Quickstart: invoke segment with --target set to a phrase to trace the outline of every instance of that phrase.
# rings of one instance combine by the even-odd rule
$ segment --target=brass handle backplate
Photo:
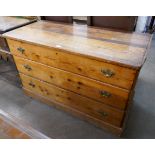
[[[108,116],[108,113],[101,111],[98,112],[104,117]]]
[[[111,93],[110,93],[106,91],[102,91],[104,90],[100,91],[100,93],[102,96],[107,98],[111,96]]]
[[[101,71],[105,77],[111,77],[115,75],[116,74],[112,71],[108,69],[101,69]]]
[[[29,85],[34,88],[35,87],[35,83],[34,85],[31,81],[29,84]]]
[[[23,65],[25,69],[27,69],[29,71],[33,70],[32,69],[29,65]]]
[[[17,48],[17,49],[20,53],[24,54],[25,51],[26,50],[20,47]]]

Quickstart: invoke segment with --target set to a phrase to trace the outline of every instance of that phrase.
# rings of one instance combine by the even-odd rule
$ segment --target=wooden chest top
[[[5,32],[21,26],[26,24],[30,23],[30,20],[25,19],[21,19],[20,17],[20,19],[16,17],[10,17],[0,16],[0,34],[3,34]]]
[[[105,29],[101,29],[89,27],[82,25],[74,25],[62,24],[51,22],[40,21],[35,23],[22,27],[4,34],[4,37],[16,40],[27,42],[33,44],[50,48],[54,48],[59,49],[63,51],[88,57],[101,61],[104,61],[132,68],[139,69],[142,65],[144,63],[151,39],[152,38],[150,34],[130,33],[118,32]]]

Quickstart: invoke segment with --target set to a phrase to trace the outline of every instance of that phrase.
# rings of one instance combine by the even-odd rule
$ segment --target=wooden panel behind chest
[[[115,125],[119,127],[122,125],[122,120],[125,112],[114,109],[101,103],[90,99],[79,95],[77,94],[66,90],[47,83],[22,74],[20,74],[24,88],[25,88],[31,91],[46,97],[52,100],[54,100],[61,103],[76,109],[77,110],[81,111],[91,116],[99,119],[109,123]]]
[[[108,104],[112,106],[123,110],[126,107],[129,94],[127,90],[103,83],[89,78],[72,73],[62,70],[52,67],[47,66],[36,62],[25,59],[15,56],[14,57],[17,67],[19,71],[20,72],[25,74],[39,79],[53,84],[68,90],[70,90],[88,97],[99,101]]]
[[[94,79],[117,86],[128,89],[131,89],[136,73],[136,70],[131,69],[111,64],[103,62],[104,61],[98,61],[85,57],[79,56],[81,55],[76,55],[58,50],[51,48],[47,48],[39,46],[37,46],[25,43],[13,40],[7,39],[11,51],[14,55],[18,56],[39,62],[47,65],[52,66],[72,72]]]

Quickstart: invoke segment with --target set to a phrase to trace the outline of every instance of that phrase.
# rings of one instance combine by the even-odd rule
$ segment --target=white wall
[[[147,25],[148,16],[139,16],[137,22],[136,28],[135,31],[138,32],[143,32],[145,29],[146,23]]]

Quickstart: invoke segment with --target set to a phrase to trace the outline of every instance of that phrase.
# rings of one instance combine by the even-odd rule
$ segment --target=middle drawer
[[[119,109],[124,110],[126,106],[129,94],[129,91],[125,89],[120,88],[107,84],[103,83],[99,81],[88,78],[77,74],[66,71],[52,67],[39,63],[29,60],[15,56],[14,57],[18,70],[20,70],[18,71],[25,74],[36,78],[50,83],[60,87],[77,93],[96,100],[112,106]]]

